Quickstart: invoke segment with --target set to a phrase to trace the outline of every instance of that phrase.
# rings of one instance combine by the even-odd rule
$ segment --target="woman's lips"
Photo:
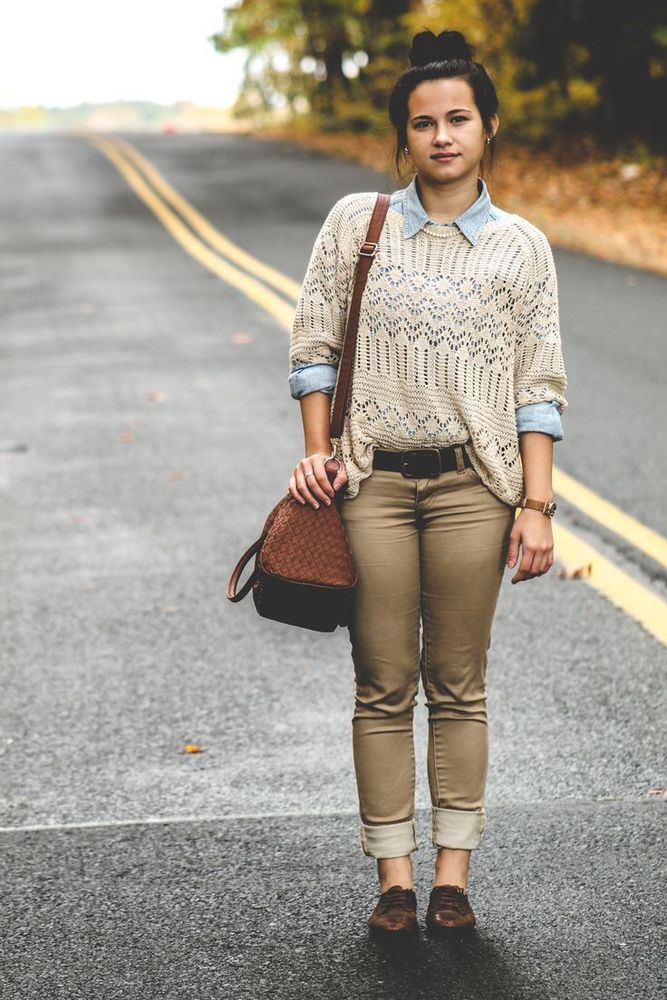
[[[445,154],[441,155],[437,155],[432,157],[433,159],[438,160],[451,160],[455,158],[460,154]]]

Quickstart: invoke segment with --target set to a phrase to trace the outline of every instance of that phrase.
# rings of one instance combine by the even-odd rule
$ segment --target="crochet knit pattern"
[[[390,206],[362,298],[350,394],[342,437],[331,444],[348,472],[347,502],[357,495],[360,482],[371,473],[374,448],[400,450],[463,444],[481,481],[503,502],[516,507],[524,487],[514,409],[526,403],[556,400],[561,414],[568,405],[564,393],[567,387],[560,339],[557,279],[551,248],[544,233],[523,217],[500,210],[500,219],[487,220],[474,247],[457,228],[428,223],[410,239],[404,236],[402,213]],[[315,241],[294,316],[289,353],[290,370],[298,364],[338,364],[354,281],[358,248],[363,243],[376,197],[375,191],[345,195],[332,206]]]

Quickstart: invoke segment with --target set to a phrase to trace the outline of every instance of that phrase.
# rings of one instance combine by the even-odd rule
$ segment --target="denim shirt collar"
[[[492,207],[491,201],[486,183],[482,177],[478,177],[478,189],[479,195],[476,201],[449,225],[456,225],[467,238],[471,244],[475,245],[480,232],[489,217]],[[429,218],[420,200],[417,187],[417,175],[415,174],[410,183],[403,191],[404,238],[410,238],[427,223],[439,225]]]

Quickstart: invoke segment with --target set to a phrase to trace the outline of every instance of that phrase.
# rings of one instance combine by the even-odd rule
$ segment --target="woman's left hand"
[[[513,584],[544,574],[551,568],[554,560],[554,548],[551,519],[539,511],[524,507],[519,513],[510,532],[507,562],[508,567],[513,567],[519,555],[519,543],[522,547],[522,555],[520,564],[511,580]]]

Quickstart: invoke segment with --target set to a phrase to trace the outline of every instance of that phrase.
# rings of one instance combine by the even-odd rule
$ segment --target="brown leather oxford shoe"
[[[416,913],[417,907],[416,895],[413,889],[407,889],[398,885],[394,885],[381,894],[373,912],[368,919],[368,924],[371,930],[393,934],[411,932],[416,930],[418,926]]]
[[[426,917],[426,925],[429,930],[437,932],[444,932],[466,930],[473,927],[477,921],[470,905],[466,891],[462,888],[454,885],[446,884],[433,887],[431,891]]]

